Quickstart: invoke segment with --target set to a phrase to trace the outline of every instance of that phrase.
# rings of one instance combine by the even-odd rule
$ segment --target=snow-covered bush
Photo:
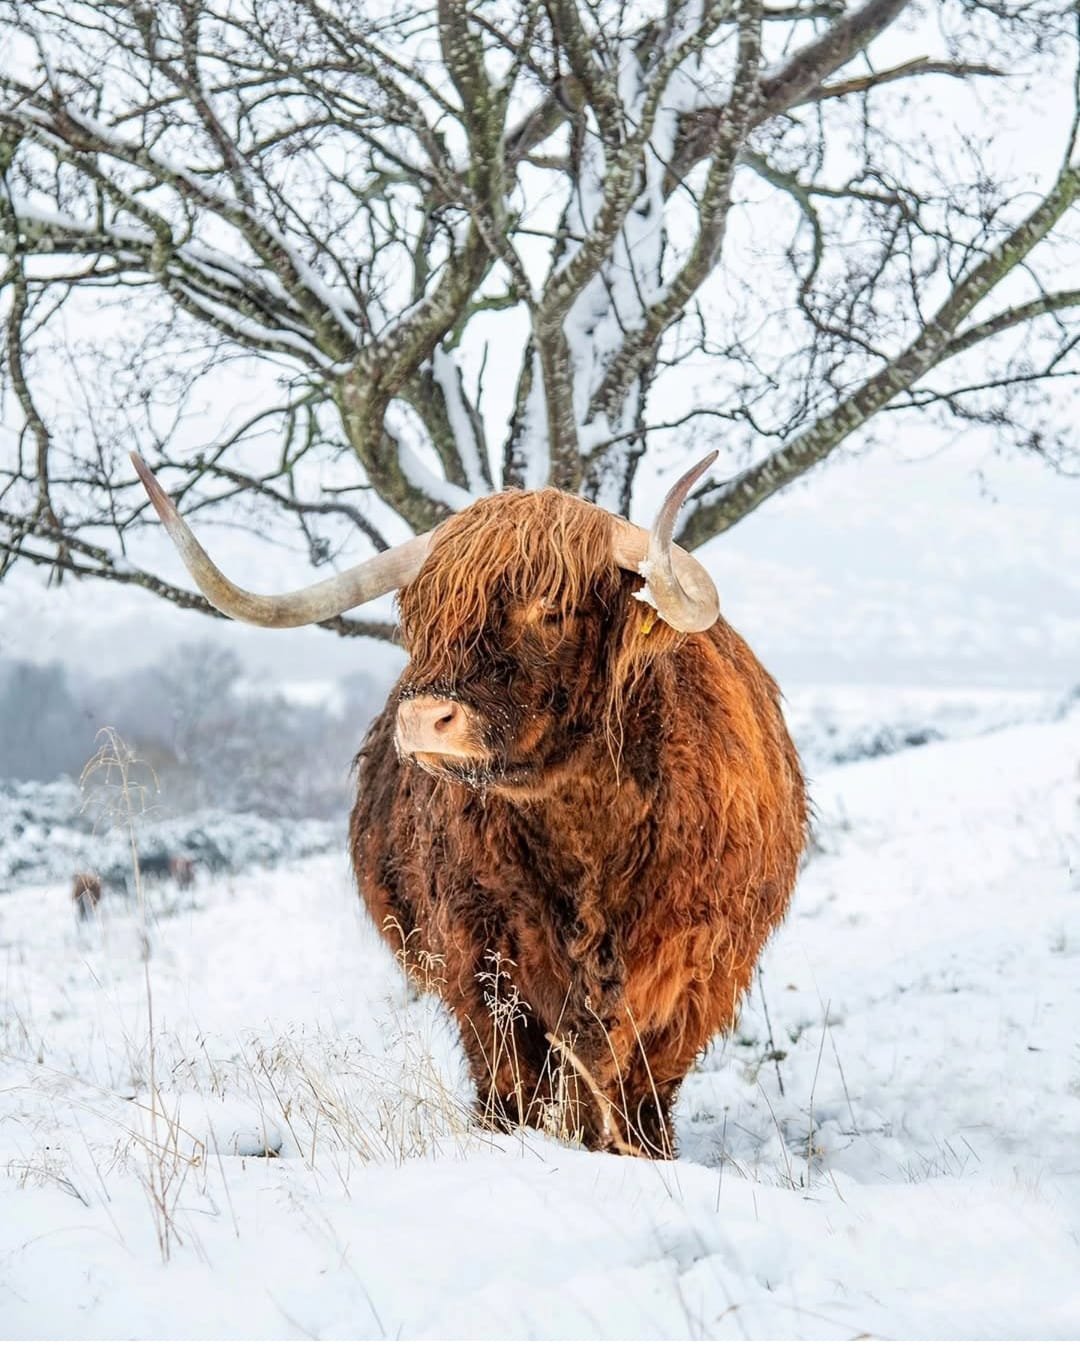
[[[67,879],[77,870],[89,869],[101,873],[107,889],[124,890],[131,873],[131,859],[125,832],[111,829],[84,807],[85,798],[78,785],[68,780],[44,784],[0,780],[0,891],[22,885]],[[250,814],[202,810],[178,817],[158,817],[152,809],[137,819],[136,828],[140,855],[152,868],[170,855],[190,858],[205,872],[234,872],[256,865],[270,865],[326,851],[344,845],[344,818],[335,823],[317,819],[273,820]]]

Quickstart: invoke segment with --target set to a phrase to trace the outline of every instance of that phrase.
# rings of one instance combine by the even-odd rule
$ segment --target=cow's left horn
[[[232,583],[214,564],[177,511],[174,504],[140,456],[132,452],[132,462],[177,551],[201,592],[215,608],[233,619],[259,626],[279,628],[296,627],[325,621],[410,582],[420,570],[430,544],[431,532],[412,538],[326,580],[296,591],[275,595],[256,595]]]
[[[652,604],[665,622],[680,632],[691,633],[709,629],[719,616],[719,597],[708,572],[694,557],[673,543],[674,526],[679,511],[692,487],[717,458],[715,450],[681,477],[664,498],[650,533],[622,519],[617,521],[614,549],[616,562],[622,567],[643,575],[648,583],[638,596]]]

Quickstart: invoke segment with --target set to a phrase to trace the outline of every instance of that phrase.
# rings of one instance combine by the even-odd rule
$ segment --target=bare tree
[[[359,537],[374,548],[432,526],[473,497],[501,486],[556,484],[626,513],[643,456],[665,467],[687,438],[724,449],[719,467],[688,505],[680,541],[692,547],[732,525],[885,413],[950,417],[992,425],[1008,440],[1067,467],[1070,441],[1061,390],[1076,376],[1078,288],[1057,282],[1072,261],[1067,219],[1079,192],[1076,6],[1069,0],[796,0],[768,5],[760,0],[482,0],[405,3],[341,0],[0,0],[0,223],[8,432],[0,460],[0,576],[17,560],[144,587],[179,605],[205,609],[204,600],[131,562],[128,539],[147,514],[125,451],[140,448],[187,511],[300,538],[314,564],[330,564]],[[1040,123],[1055,165],[1039,177],[998,166],[994,150],[1004,110],[1020,107]],[[326,624],[344,633],[390,634],[388,624],[343,617]],[[259,395],[243,416],[221,406]]]
[[[82,710],[70,687],[67,671],[58,662],[42,665],[0,658],[0,777],[24,780],[51,780],[65,773],[76,776],[93,749],[94,726]]]

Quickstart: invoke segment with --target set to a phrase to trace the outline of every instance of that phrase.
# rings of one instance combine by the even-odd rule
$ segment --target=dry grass
[[[123,829],[130,851],[135,907],[121,918],[137,921],[142,977],[142,1023],[133,1030],[104,984],[96,1014],[110,1050],[122,1043],[122,1067],[106,1066],[108,1080],[53,1074],[71,1106],[110,1124],[110,1145],[87,1141],[94,1169],[88,1178],[65,1168],[63,1155],[28,1155],[13,1174],[21,1183],[49,1182],[83,1202],[106,1191],[110,1172],[133,1172],[145,1195],[162,1261],[168,1261],[177,1247],[199,1243],[188,1206],[193,1192],[219,1210],[232,1205],[228,1185],[230,1160],[297,1163],[348,1195],[357,1169],[368,1164],[400,1164],[422,1156],[458,1155],[501,1144],[492,1130],[511,1131],[526,1145],[530,1128],[566,1145],[581,1144],[583,1110],[597,1108],[612,1150],[623,1155],[649,1156],[637,1141],[626,1101],[606,1095],[569,1034],[552,1032],[546,1073],[538,1086],[526,1082],[516,1052],[515,1026],[530,1010],[516,991],[513,964],[493,954],[480,977],[488,1012],[475,1030],[492,1076],[511,1079],[509,1116],[502,1095],[474,1100],[455,1053],[447,1050],[448,1020],[440,999],[444,970],[438,956],[400,941],[414,992],[391,1007],[383,1029],[383,1049],[332,1028],[247,1033],[237,1049],[190,1026],[183,1035],[160,1030],[155,1003],[155,948],[167,934],[145,893],[138,857],[138,826],[156,792],[156,782],[118,735],[107,729],[82,778],[89,802],[102,821]],[[8,1053],[41,1062],[44,1054],[32,1013],[8,1015]],[[785,1184],[797,1184],[779,1121],[773,1117],[784,1150]],[[811,1135],[815,1101],[810,1097]]]
[[[141,1126],[131,1134],[143,1155],[140,1177],[149,1202],[161,1259],[167,1263],[179,1238],[175,1216],[184,1187],[193,1168],[201,1167],[203,1156],[198,1145],[188,1148],[178,1113],[169,1110],[162,1095],[159,1078],[151,955],[151,928],[139,857],[137,835],[139,821],[147,811],[148,801],[159,793],[156,775],[136,755],[115,729],[107,727],[98,732],[99,749],[83,769],[80,782],[89,803],[96,806],[99,820],[122,829],[128,842],[139,921],[147,1024],[145,1059],[149,1104],[139,1104]],[[133,1076],[138,1074],[139,1060],[131,1059]]]

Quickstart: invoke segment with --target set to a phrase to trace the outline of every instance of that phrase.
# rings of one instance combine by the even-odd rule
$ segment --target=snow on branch
[[[991,426],[1000,438],[1062,463],[1076,459],[1070,421],[1051,391],[1078,376],[1069,228],[1076,192],[1060,158],[1076,140],[1078,41],[1071,7],[976,4],[978,24],[925,25],[912,1],[562,0],[492,6],[424,0],[387,7],[291,0],[162,0],[154,6],[23,0],[0,7],[0,44],[18,55],[0,73],[0,296],[8,437],[0,455],[1,575],[18,561],[113,579],[143,515],[125,454],[141,446],[188,491],[182,506],[273,520],[315,564],[429,528],[493,488],[559,485],[629,515],[642,462],[665,471],[691,434],[724,449],[726,465],[690,504],[682,541],[695,545],[742,518],[888,409]],[[1004,109],[1037,120],[1055,163],[1031,171],[1021,199],[993,127]],[[955,133],[934,117],[933,90],[947,81]],[[919,40],[913,57],[890,41],[901,20]],[[208,500],[191,487],[206,475],[229,487]],[[68,398],[50,395],[61,366]]]

